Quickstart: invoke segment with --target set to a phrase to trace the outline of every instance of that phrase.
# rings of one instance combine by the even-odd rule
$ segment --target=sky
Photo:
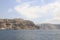
[[[20,18],[33,21],[35,23],[47,23],[60,24],[60,0],[0,0],[0,18]]]

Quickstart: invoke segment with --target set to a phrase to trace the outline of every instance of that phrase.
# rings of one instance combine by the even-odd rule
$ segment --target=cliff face
[[[53,30],[60,29],[60,24],[52,24],[48,23],[45,23],[37,25],[40,26],[40,29],[45,30]]]
[[[39,29],[39,26],[36,26],[32,21],[20,19],[0,19],[0,29],[5,29],[18,30],[22,29],[26,30],[30,30]]]

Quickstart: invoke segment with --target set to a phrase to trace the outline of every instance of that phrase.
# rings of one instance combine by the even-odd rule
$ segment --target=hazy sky
[[[36,23],[46,23],[44,22],[51,23],[60,23],[60,0],[0,0],[0,18],[19,18],[28,19],[34,21]]]

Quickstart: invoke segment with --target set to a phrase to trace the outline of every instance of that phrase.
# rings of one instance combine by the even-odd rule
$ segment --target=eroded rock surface
[[[39,26],[35,25],[32,21],[20,19],[0,19],[0,29],[5,29],[18,30],[22,29],[26,30],[30,30],[39,29]]]

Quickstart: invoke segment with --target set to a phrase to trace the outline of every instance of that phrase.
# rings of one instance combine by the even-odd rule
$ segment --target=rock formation
[[[44,23],[37,25],[40,26],[40,31],[41,29],[44,30],[53,30],[60,29],[60,24],[55,24],[47,23]]]
[[[19,30],[21,29],[26,30],[30,30],[39,29],[39,26],[35,25],[32,21],[20,19],[0,19],[0,29],[4,29],[13,30]]]

